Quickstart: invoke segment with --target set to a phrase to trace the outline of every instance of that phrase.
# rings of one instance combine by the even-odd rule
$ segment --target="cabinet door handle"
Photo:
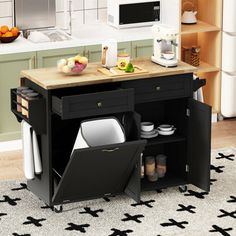
[[[113,149],[105,149],[101,151],[104,152],[110,152],[108,153],[113,152],[119,150],[119,148],[115,148]]]
[[[102,102],[98,102],[97,104],[98,108],[101,108],[102,106]]]
[[[161,87],[160,86],[156,86],[156,91],[160,91],[161,89]]]

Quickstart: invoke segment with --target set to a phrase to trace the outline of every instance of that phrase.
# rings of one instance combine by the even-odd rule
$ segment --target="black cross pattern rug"
[[[25,180],[9,181],[0,181],[0,236],[66,236],[80,235],[91,236],[212,236],[236,236],[236,148],[226,148],[212,151],[211,172],[211,191],[208,193],[189,184],[187,192],[181,193],[177,187],[162,189],[162,191],[143,192],[141,196],[141,203],[137,204],[127,196],[123,195],[87,201],[64,205],[64,211],[61,213],[55,213],[33,194],[27,188]]]

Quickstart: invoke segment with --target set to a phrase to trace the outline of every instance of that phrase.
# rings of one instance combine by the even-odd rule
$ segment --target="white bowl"
[[[163,131],[159,129],[158,130],[158,134],[165,136],[173,135],[175,133],[176,129],[175,127],[174,129],[173,129],[169,131]]]
[[[145,132],[149,132],[153,130],[154,130],[154,124],[151,122],[141,122],[141,130]]]
[[[175,127],[172,125],[167,124],[163,124],[159,126],[158,129],[162,131],[170,131]]]
[[[163,57],[168,60],[171,60],[175,58],[175,53],[170,51],[162,53]]]

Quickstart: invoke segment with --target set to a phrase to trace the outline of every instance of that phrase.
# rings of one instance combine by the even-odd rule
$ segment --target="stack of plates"
[[[163,124],[164,125],[160,125],[157,129],[157,130],[160,135],[166,135],[164,136],[173,135],[176,130],[176,129],[173,125]]]
[[[158,132],[157,129],[153,129],[152,131],[141,131],[141,138],[143,138],[148,139],[153,138],[158,136]]]
[[[151,122],[142,122],[141,125],[141,138],[149,139],[154,138],[158,136],[158,132],[157,129],[154,129],[154,124]]]

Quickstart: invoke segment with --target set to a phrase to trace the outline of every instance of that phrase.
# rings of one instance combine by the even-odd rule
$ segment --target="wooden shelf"
[[[200,33],[205,32],[220,31],[221,29],[219,27],[206,23],[202,21],[198,21],[197,24],[190,25],[186,25],[182,24],[181,27],[181,34],[187,34]]]
[[[197,68],[198,68],[197,72],[200,73],[215,72],[217,72],[221,70],[217,67],[209,64],[205,62],[201,61],[200,64],[199,68],[198,66]]]

